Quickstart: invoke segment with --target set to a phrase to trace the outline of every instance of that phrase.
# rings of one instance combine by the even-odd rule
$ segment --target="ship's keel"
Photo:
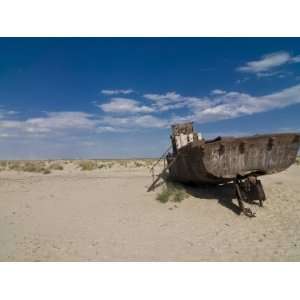
[[[248,207],[245,207],[245,203],[254,203],[255,199],[259,201],[259,206],[263,207],[263,203],[266,199],[266,198],[263,187],[260,180],[257,179],[257,177],[252,175],[252,176],[243,177],[237,176],[234,181],[236,195],[241,213],[249,217],[254,217],[256,216],[254,212]]]

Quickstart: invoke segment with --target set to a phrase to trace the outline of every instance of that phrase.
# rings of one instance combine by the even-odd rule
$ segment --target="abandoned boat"
[[[279,172],[285,170],[295,162],[300,142],[300,135],[296,133],[283,133],[234,138],[228,137],[219,137],[213,140],[205,140],[198,134],[194,132],[192,123],[172,125],[172,133],[171,137],[173,153],[168,155],[167,159],[170,173],[170,177],[177,181],[188,183],[222,183],[234,180],[237,177],[257,176]]]
[[[299,147],[300,141],[300,135],[297,133],[283,133],[259,135],[235,138],[231,137],[218,137],[212,140],[204,140],[201,135],[193,131],[193,122],[172,125],[171,146],[173,152],[166,155],[167,165],[164,171],[168,170],[168,177],[173,180],[184,183],[201,184],[205,183],[214,184],[220,184],[230,182],[234,182],[236,187],[236,193],[240,207],[245,214],[253,216],[252,212],[248,209],[245,209],[242,201],[247,199],[247,192],[255,190],[261,206],[265,199],[265,195],[261,183],[256,177],[263,175],[275,173],[285,170],[295,162]]]

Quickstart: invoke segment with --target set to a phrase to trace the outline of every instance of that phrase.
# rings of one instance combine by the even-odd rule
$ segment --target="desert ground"
[[[277,174],[261,177],[267,197],[264,207],[247,204],[256,214],[255,218],[239,215],[232,185],[213,187],[174,187],[170,193],[163,183],[156,191],[147,192],[147,187],[153,182],[148,169],[154,161],[148,160],[73,161],[43,161],[27,162],[1,161],[0,169],[0,261],[300,261],[300,164],[295,164],[285,171]]]

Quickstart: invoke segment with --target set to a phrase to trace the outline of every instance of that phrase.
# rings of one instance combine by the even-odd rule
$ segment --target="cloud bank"
[[[294,56],[293,56],[289,53],[285,51],[281,51],[279,52],[278,52],[267,54],[263,56],[258,60],[252,61],[247,62],[246,64],[237,68],[236,70],[240,72],[256,74],[257,76],[264,77],[275,75],[281,73],[273,70],[278,68],[287,64],[291,64],[298,63],[300,62],[300,55]]]
[[[272,93],[260,96],[256,96],[246,93],[231,91],[227,92],[220,89],[214,90],[207,96],[202,97],[188,96],[184,96],[175,92],[168,92],[164,94],[144,94],[143,100],[137,100],[125,98],[112,98],[108,102],[98,105],[98,112],[93,113],[65,111],[59,112],[47,112],[42,116],[29,118],[21,120],[16,112],[1,108],[0,113],[0,138],[5,138],[28,135],[32,136],[67,135],[74,135],[84,132],[90,133],[119,132],[139,130],[147,128],[165,128],[176,122],[191,121],[198,123],[203,123],[214,122],[246,116],[281,108],[300,103],[300,84]],[[148,101],[147,106],[144,101]]]

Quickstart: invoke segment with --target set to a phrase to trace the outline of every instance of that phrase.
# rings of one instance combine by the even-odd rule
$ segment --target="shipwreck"
[[[166,161],[163,171],[154,179],[152,184],[148,190],[153,190],[160,178],[167,174],[168,178],[181,183],[197,185],[206,184],[224,184],[234,182],[236,196],[241,212],[248,216],[252,217],[255,215],[250,208],[246,208],[244,203],[258,200],[261,207],[266,198],[262,184],[258,177],[263,175],[276,173],[285,170],[295,162],[300,144],[300,133],[280,133],[248,136],[244,137],[220,137],[210,140],[204,140],[200,134],[194,131],[193,122],[188,123],[172,125],[171,146],[153,166],[151,169],[154,173],[154,168],[160,160]]]

